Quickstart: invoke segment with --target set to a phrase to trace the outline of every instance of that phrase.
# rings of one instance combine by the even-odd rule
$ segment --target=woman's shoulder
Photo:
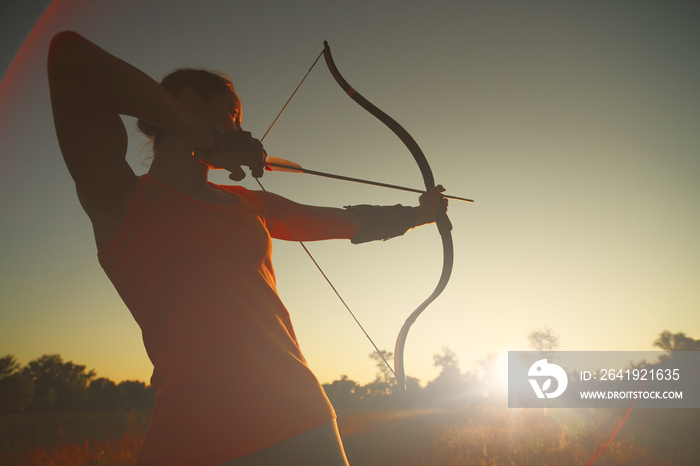
[[[266,216],[267,208],[264,196],[264,193],[257,191],[253,191],[239,185],[214,185],[223,191],[236,196],[240,199],[242,199],[253,205],[256,209],[261,209],[263,214]]]

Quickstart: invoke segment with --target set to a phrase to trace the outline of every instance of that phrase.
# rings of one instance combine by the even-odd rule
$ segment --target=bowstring
[[[327,275],[306,246],[304,242],[297,233],[279,207],[262,184],[259,178],[254,178],[257,183],[268,200],[280,217],[284,222],[325,280],[371,344],[376,352],[397,380],[396,374],[394,370],[356,316]],[[266,131],[260,141],[263,141],[288,105],[323,54],[323,50],[313,63]]]
[[[320,58],[323,54],[323,50],[318,56],[304,76],[290,96],[284,105],[270,125],[260,140],[262,142],[265,138],[281,115],[297,92]]]
[[[375,350],[392,373],[396,379],[396,375],[394,370],[388,362],[373,340],[365,329],[349,306],[339,292],[330,279],[307,248],[304,242],[293,228],[278,206],[274,201],[270,195],[265,189],[257,177],[255,179],[262,190],[273,207],[285,223],[296,239],[323,277],[348,312],[370,342]]]

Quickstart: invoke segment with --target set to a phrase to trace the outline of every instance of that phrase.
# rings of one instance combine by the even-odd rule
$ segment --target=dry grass
[[[143,442],[143,435],[136,435],[128,434],[121,438],[116,440],[100,440],[88,439],[81,443],[73,442],[59,443],[49,447],[36,447],[26,452],[10,455],[4,463],[1,459],[0,464],[17,465],[65,466],[106,465],[133,465]]]
[[[404,412],[398,417],[393,413],[340,413],[339,423],[348,456],[352,465],[586,465],[608,441],[624,416],[626,410],[557,410],[511,409],[495,407],[469,407],[460,409]],[[641,464],[700,464],[700,448],[694,445],[694,438],[700,419],[699,410],[639,410],[633,412],[618,435],[594,464],[598,465]],[[367,424],[368,429],[361,431],[354,427]]]
[[[14,414],[0,417],[0,466],[29,465],[43,466],[126,465],[133,464],[140,450],[150,418],[150,412],[131,411],[127,412],[83,413]]]
[[[564,410],[509,409],[502,407],[485,406],[448,409],[397,411],[339,411],[339,425],[351,465],[553,465],[586,465],[608,440],[625,414],[625,410]],[[133,463],[143,441],[143,433],[148,420],[147,413],[80,413],[37,417],[28,415],[0,419],[0,465],[128,465]],[[634,410],[619,434],[597,461],[595,465],[646,464],[671,465],[700,464],[700,450],[694,443],[697,428],[700,424],[700,410],[649,410]]]

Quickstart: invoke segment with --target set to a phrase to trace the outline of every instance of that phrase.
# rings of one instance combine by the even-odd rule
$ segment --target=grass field
[[[460,408],[400,411],[363,411],[339,410],[339,426],[351,465],[586,465],[610,439],[624,417],[626,410],[559,409],[555,410],[527,409],[510,409],[492,406],[472,406]],[[13,415],[0,417],[0,465],[131,465],[139,450],[148,421],[148,413],[129,412],[125,413],[84,413],[37,415]],[[682,410],[634,409],[619,433],[594,464],[599,465],[635,464],[676,465],[700,464],[700,449],[696,441],[700,420],[700,410]]]

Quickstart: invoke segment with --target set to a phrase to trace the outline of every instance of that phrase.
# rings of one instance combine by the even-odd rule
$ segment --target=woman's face
[[[239,99],[235,93],[232,91],[227,93],[218,94],[206,102],[202,102],[200,116],[209,127],[219,126],[224,129],[233,130],[241,130],[241,107]]]

